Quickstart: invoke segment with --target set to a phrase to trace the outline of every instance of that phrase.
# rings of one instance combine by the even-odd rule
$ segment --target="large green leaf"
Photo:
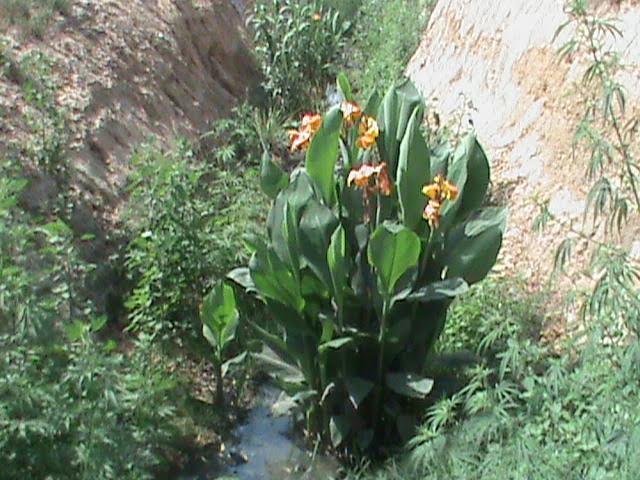
[[[217,351],[220,354],[230,341],[234,338],[239,319],[239,313],[236,306],[236,301],[234,292],[231,286],[227,285],[222,282],[218,282],[211,292],[205,296],[202,306],[201,313],[201,320],[203,324],[203,334],[207,340]]]
[[[379,94],[377,91],[373,91],[370,95],[366,102],[365,107],[363,111],[364,115],[373,116],[377,115],[380,107],[381,99]]]
[[[461,203],[459,208],[458,215],[461,218],[481,207],[484,201],[490,180],[490,166],[486,155],[483,149],[473,134],[470,134],[463,140],[462,145],[466,151],[467,177],[466,182],[461,197]]]
[[[332,235],[329,247],[327,251],[327,260],[333,288],[332,291],[338,305],[342,307],[345,291],[348,287],[349,277],[349,258],[347,248],[346,233],[344,228],[340,224]]]
[[[342,72],[338,74],[336,82],[338,90],[344,99],[348,101],[353,101],[354,99],[352,88],[347,76]]]
[[[262,246],[254,254],[251,259],[249,266],[251,276],[256,288],[263,297],[270,298],[299,312],[303,311],[305,303],[301,295],[299,284],[294,276],[273,250]]]
[[[325,116],[321,127],[315,135],[307,152],[306,159],[306,169],[309,175],[314,181],[319,189],[324,200],[327,205],[332,205],[335,198],[334,168],[339,154],[339,144],[340,132],[342,125],[342,114],[339,107],[333,107]]]
[[[396,138],[399,110],[399,102],[395,88],[390,88],[385,95],[380,106],[380,111],[378,115],[378,120],[381,131],[382,129],[380,142],[384,148],[382,154],[387,162],[391,175],[395,174],[392,166],[396,164],[396,154],[399,142]]]
[[[368,249],[368,255],[369,263],[376,268],[383,294],[390,297],[399,278],[411,268],[417,265],[421,249],[420,239],[414,232],[402,226],[389,223],[384,223],[378,227],[371,237]]]
[[[386,383],[389,388],[398,394],[412,398],[417,398],[421,399],[426,397],[431,391],[433,387],[434,381],[431,379],[410,373],[388,373],[386,376]]]
[[[251,320],[247,320],[247,324],[251,327],[256,335],[263,343],[274,351],[284,361],[290,364],[295,364],[298,352],[288,346],[286,342],[279,337],[269,332]]]
[[[410,301],[415,301],[423,303],[448,299],[452,299],[467,292],[469,288],[467,283],[461,278],[450,278],[445,280],[434,282],[413,292],[406,297]]]
[[[455,201],[446,201],[442,209],[442,215],[443,219],[441,223],[440,230],[446,230],[450,225],[454,224],[462,201],[462,195],[468,178],[467,157],[466,143],[462,142],[453,153],[449,160],[446,175],[447,179],[457,187],[461,193]]]
[[[444,221],[449,224],[464,220],[467,215],[482,206],[488,188],[490,171],[487,158],[482,148],[477,141],[475,135],[470,132],[460,143],[454,152],[447,173],[447,178],[459,188],[460,194],[456,202],[447,202],[443,210]]]
[[[260,183],[263,191],[271,198],[276,198],[277,194],[289,184],[289,179],[285,172],[276,164],[273,161],[270,153],[264,152],[262,157]]]
[[[332,282],[327,261],[327,253],[332,235],[338,224],[338,220],[330,209],[315,200],[311,200],[306,207],[302,215],[300,222],[300,246],[302,254],[310,267],[313,271],[325,284],[328,289],[332,289]]]
[[[501,207],[487,207],[478,212],[470,220],[465,223],[464,230],[464,235],[471,237],[481,234],[484,231],[493,227],[497,227],[504,233],[506,230],[508,215],[508,209]]]
[[[422,107],[424,103],[422,97],[410,79],[405,79],[396,89],[396,93],[400,101],[400,109],[396,134],[397,141],[401,141],[404,136],[410,119],[415,109]],[[421,121],[422,112],[419,116]]]
[[[265,347],[261,353],[252,353],[251,356],[260,362],[258,363],[267,369],[264,371],[271,376],[284,384],[302,386],[305,381],[303,373],[297,366],[285,361],[269,348]]]
[[[369,394],[373,390],[374,384],[368,380],[358,377],[347,377],[345,380],[345,384],[350,401],[356,410],[358,409],[361,403]]]
[[[287,261],[296,280],[300,283],[300,249],[299,244],[298,219],[295,211],[291,204],[287,202],[284,207],[283,236],[287,246]]]
[[[277,195],[269,214],[267,221],[267,229],[272,247],[283,262],[289,263],[289,257],[288,242],[284,235],[285,229],[284,225],[285,219],[285,205],[290,205],[298,220],[302,210],[309,200],[315,195],[311,179],[304,171],[298,170],[292,176],[292,180],[288,187]]]
[[[415,109],[423,105],[422,98],[416,88],[409,80],[406,80],[398,86],[390,88],[385,96],[380,110],[379,117],[380,126],[382,130],[381,135],[381,143],[383,147],[383,159],[387,162],[391,175],[395,180],[396,170],[398,160],[400,143],[404,136],[410,119]]]
[[[331,441],[334,447],[337,447],[344,442],[351,430],[351,423],[349,419],[345,415],[340,415],[331,417],[330,422],[330,431]]]
[[[233,281],[244,288],[248,293],[256,293],[255,285],[251,277],[249,268],[245,267],[240,267],[231,271],[227,274],[227,278]]]
[[[507,210],[503,208],[489,207],[478,212],[464,223],[455,227],[447,236],[441,262],[447,266],[447,278],[461,277],[470,284],[480,281],[485,277],[494,265],[502,243],[502,238],[507,226]]]
[[[340,337],[327,342],[323,343],[318,347],[318,352],[323,353],[331,349],[338,350],[345,346],[353,343],[353,338],[349,337]]]
[[[397,185],[403,223],[408,228],[418,233],[424,226],[422,215],[428,200],[421,192],[422,186],[430,181],[430,169],[429,150],[420,130],[420,109],[415,109],[412,115],[400,148],[400,153],[397,171]]]
[[[241,353],[224,362],[221,367],[221,371],[222,377],[225,377],[229,370],[242,364],[245,360],[249,352],[245,351]]]

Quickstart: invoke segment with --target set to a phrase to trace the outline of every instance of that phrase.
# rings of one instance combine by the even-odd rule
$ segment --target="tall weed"
[[[179,340],[185,332],[196,337],[199,326],[198,308],[204,296],[215,280],[237,261],[246,259],[248,253],[242,246],[242,237],[255,231],[254,224],[264,213],[253,194],[256,190],[251,182],[258,177],[255,169],[247,169],[242,173],[213,169],[196,158],[196,153],[187,143],[181,142],[173,152],[165,153],[151,145],[144,146],[133,156],[132,163],[136,167],[131,180],[128,222],[132,237],[127,253],[126,266],[133,288],[126,303],[130,313],[130,329],[164,334],[163,338]]]

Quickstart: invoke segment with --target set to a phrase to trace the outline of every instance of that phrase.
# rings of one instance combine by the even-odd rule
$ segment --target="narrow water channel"
[[[230,448],[232,464],[220,470],[219,466],[203,469],[196,474],[180,478],[184,480],[236,479],[241,480],[291,480],[295,479],[314,480],[324,480],[335,478],[339,464],[331,457],[316,455],[299,447],[293,439],[292,422],[289,416],[276,416],[272,414],[272,407],[276,404],[279,394],[278,390],[270,386],[263,386],[255,405],[248,414],[246,421],[237,428],[232,436],[237,440]]]

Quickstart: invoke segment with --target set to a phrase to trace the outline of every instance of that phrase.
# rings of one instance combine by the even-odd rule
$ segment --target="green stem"
[[[372,423],[374,425],[380,423],[378,420],[380,416],[380,412],[384,389],[384,368],[386,336],[386,327],[388,312],[389,301],[387,297],[383,303],[382,319],[380,329],[378,341],[379,341],[379,350],[377,370],[377,379],[378,389],[375,396]]]
[[[426,272],[427,265],[432,252],[433,246],[434,229],[430,229],[429,237],[426,243],[422,259],[420,265],[417,278],[419,283],[423,276]]]
[[[225,405],[224,404],[223,380],[222,375],[222,365],[221,358],[218,358],[215,364],[216,388],[216,396],[215,401],[216,405],[221,406]]]

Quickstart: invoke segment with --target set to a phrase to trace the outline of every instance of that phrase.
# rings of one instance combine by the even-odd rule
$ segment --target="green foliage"
[[[27,106],[22,113],[22,119],[29,130],[28,140],[18,144],[12,139],[7,143],[12,149],[12,154],[24,165],[37,168],[44,173],[49,174],[62,185],[66,186],[68,172],[65,151],[68,136],[66,112],[58,105],[57,98],[59,86],[53,73],[54,61],[36,48],[18,57],[13,48],[7,43],[0,41],[0,75],[20,85],[22,96]]]
[[[577,86],[577,97],[584,112],[577,127],[574,140],[574,156],[587,158],[585,178],[589,185],[586,207],[582,224],[554,217],[549,210],[547,201],[541,202],[541,213],[536,222],[537,228],[544,228],[550,221],[559,224],[567,234],[559,243],[555,257],[556,271],[563,271],[572,259],[577,241],[585,243],[592,254],[588,273],[595,288],[585,296],[583,313],[595,319],[608,317],[616,325],[622,322],[627,330],[637,335],[640,331],[640,325],[635,314],[640,308],[638,300],[638,282],[640,274],[637,258],[620,235],[626,227],[636,224],[640,211],[640,156],[638,131],[640,117],[626,107],[626,91],[619,78],[625,69],[619,52],[611,49],[614,40],[622,34],[615,19],[600,17],[585,0],[572,0],[566,4],[569,20],[558,29],[558,33],[571,26],[575,32],[559,50],[560,59],[582,54],[588,59],[582,80]]]
[[[270,186],[281,185],[267,220],[268,242],[256,241],[249,267],[235,270],[228,276],[266,304],[280,330],[274,335],[248,321],[269,349],[261,358],[279,367],[272,372],[289,394],[307,406],[308,430],[333,441],[334,446],[358,453],[405,435],[415,419],[415,400],[425,400],[433,383],[425,374],[427,354],[442,331],[450,302],[460,293],[486,275],[500,247],[505,216],[503,211],[482,208],[488,181],[488,160],[472,135],[456,149],[449,145],[431,157],[419,127],[424,106],[415,88],[409,82],[390,89],[377,113],[381,128],[377,148],[364,148],[358,139],[359,123],[343,119],[341,109],[332,108],[324,117],[308,148],[305,167],[293,172],[289,182],[282,183],[277,175]],[[396,196],[393,186],[402,172],[431,172],[457,179],[457,185],[437,183],[440,194],[447,196],[445,189],[456,189],[443,201],[441,221],[403,221],[413,209],[407,202],[420,201],[422,210],[428,201],[420,193],[421,184],[402,183],[405,190],[413,186],[419,193]],[[346,78],[340,78],[340,91],[350,91]],[[368,126],[372,119],[360,119]]]
[[[58,218],[54,218],[49,222],[35,222],[18,207],[19,196],[27,183],[9,170],[3,169],[5,177],[0,182],[0,299],[0,333],[45,337],[60,325],[91,313],[91,306],[88,302],[81,280],[93,267],[80,259],[75,246],[76,239],[68,225]]]
[[[408,61],[415,51],[428,21],[435,1],[431,0],[387,0],[383,2],[376,0],[361,0],[358,13],[354,20],[356,27],[346,55],[345,66],[351,70],[350,76],[354,78],[357,86],[364,93],[382,89],[402,76]]]
[[[255,50],[263,73],[263,87],[270,100],[270,104],[291,113],[297,113],[307,105],[322,97],[326,86],[336,75],[334,62],[341,50],[344,36],[350,27],[349,23],[344,22],[337,11],[323,6],[322,2],[309,0],[260,0],[255,3],[253,12],[248,22],[253,30]]]
[[[5,27],[14,25],[19,27],[25,37],[31,36],[42,39],[50,22],[56,13],[65,15],[69,13],[70,9],[70,4],[69,0],[0,0],[0,25]]]
[[[132,357],[113,351],[113,344],[103,344],[94,340],[91,326],[77,322],[67,329],[69,338],[50,337],[40,345],[22,342],[14,337],[0,336],[0,457],[4,478],[130,479],[155,478],[154,471],[163,466],[165,456],[179,434],[171,420],[175,417],[176,390],[174,382],[140,347]]]
[[[32,218],[20,209],[18,199],[27,182],[3,165],[0,180],[0,457],[3,478],[133,479],[155,478],[181,434],[175,427],[176,409],[181,402],[175,381],[146,342],[141,341],[132,354],[119,353],[113,340],[103,343],[97,339],[98,331],[107,323],[105,318],[95,316],[91,305],[83,294],[83,279],[91,266],[81,261],[75,248],[77,242],[68,226],[55,216],[45,221]]]
[[[180,335],[172,335],[171,330],[178,329],[179,333],[199,337],[196,333],[199,328],[198,307],[216,278],[236,262],[246,258],[246,251],[238,248],[238,239],[252,232],[253,226],[261,216],[260,203],[246,192],[255,191],[256,170],[246,170],[241,174],[220,170],[213,170],[198,159],[189,145],[182,143],[174,152],[166,154],[149,145],[141,149],[134,155],[132,162],[135,167],[131,182],[130,210],[127,216],[133,238],[128,249],[126,263],[128,274],[134,285],[127,302],[130,313],[130,329],[143,329],[168,338],[179,339]]]
[[[223,378],[228,368],[232,363],[236,363],[244,357],[244,353],[224,364],[225,352],[235,338],[239,320],[239,313],[237,309],[234,293],[231,287],[220,281],[204,299],[201,309],[202,333],[213,349],[213,361],[216,372],[216,398],[218,405],[222,405],[224,401],[223,394]]]
[[[461,347],[474,349],[478,353],[479,363],[467,368],[463,388],[453,395],[442,399],[428,410],[423,424],[409,444],[407,453],[376,472],[366,472],[352,477],[384,479],[474,479],[479,478],[542,479],[635,479],[640,466],[636,453],[640,443],[640,412],[637,407],[640,398],[637,389],[640,346],[637,341],[630,342],[612,338],[600,325],[585,332],[583,337],[565,346],[561,355],[555,355],[545,346],[536,344],[533,334],[540,320],[541,298],[533,298],[510,280],[511,287],[505,290],[505,279],[497,279],[475,287],[452,308],[452,317],[440,348],[444,350]]]
[[[339,12],[342,18],[349,20],[351,20],[355,18],[361,5],[362,0],[323,0],[322,3],[325,7],[331,8]]]
[[[234,108],[230,117],[216,121],[211,131],[204,135],[203,139],[212,140],[214,144],[213,156],[222,168],[237,167],[241,164],[258,164],[265,150],[278,153],[278,156],[286,158],[287,154],[286,144],[288,140],[283,126],[286,121],[283,114],[277,109],[262,110],[247,103]]]

